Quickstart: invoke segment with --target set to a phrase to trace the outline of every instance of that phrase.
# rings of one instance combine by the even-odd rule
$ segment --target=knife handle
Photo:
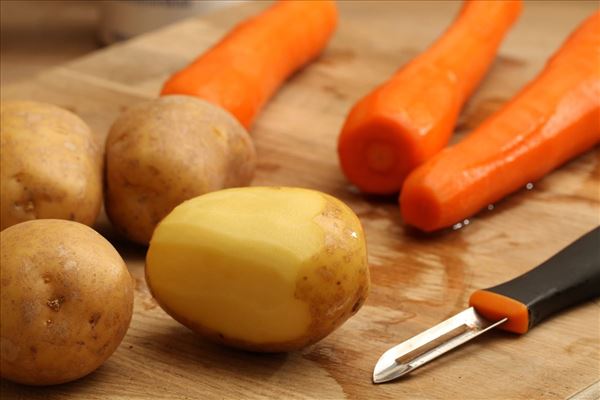
[[[508,321],[498,327],[505,330],[522,334],[526,332],[545,318],[565,308],[593,298],[600,295],[600,226],[583,236],[537,267],[526,273],[514,279],[490,288],[476,291],[471,295],[469,303],[478,312],[486,318],[495,321],[507,317]]]

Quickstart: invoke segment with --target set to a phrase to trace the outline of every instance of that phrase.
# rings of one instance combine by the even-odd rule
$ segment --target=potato
[[[324,338],[358,310],[365,301],[370,284],[364,235],[358,218],[345,204],[333,197],[316,191],[294,188],[252,187],[223,190],[197,197],[178,206],[159,224],[152,238],[146,260],[146,278],[149,288],[162,308],[178,321],[209,339],[239,348],[255,351],[275,352],[296,350]]]
[[[205,193],[228,187],[248,185],[253,176],[255,164],[255,151],[249,136],[236,119],[225,111],[205,101],[187,96],[165,96],[156,100],[137,105],[126,112],[114,123],[108,136],[106,145],[107,185],[106,209],[111,222],[130,239],[142,244],[147,244],[157,223],[183,201]]]
[[[96,143],[89,127],[77,115],[53,105],[27,101],[6,101],[1,103],[0,154],[0,167],[1,229],[28,220],[42,218],[53,218],[74,220],[89,225],[93,224],[99,213],[102,203],[102,151]]]
[[[50,385],[76,380],[98,368],[116,349],[127,331],[132,316],[133,298],[133,286],[132,279],[122,259],[110,243],[92,229],[79,223],[62,220],[41,219],[18,224],[8,228],[0,233],[0,282],[1,288],[0,339],[1,377],[15,382],[33,385]]]

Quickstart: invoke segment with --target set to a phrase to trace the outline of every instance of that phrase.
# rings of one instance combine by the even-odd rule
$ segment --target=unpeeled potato
[[[98,216],[102,203],[102,151],[95,141],[90,128],[76,115],[66,110],[53,105],[29,101],[2,101],[0,108],[1,121],[0,136],[0,177],[1,229],[27,220],[45,218],[54,218],[74,220],[91,226]]]
[[[253,177],[255,162],[255,151],[249,136],[239,122],[227,112],[208,102],[188,96],[166,96],[134,106],[119,117],[110,130],[106,143],[106,175],[107,189],[105,206],[109,217],[114,226],[130,239],[142,244],[147,244],[155,227],[172,209],[183,201],[208,192],[224,188],[247,185]]]
[[[82,377],[99,367],[116,349],[126,333],[132,316],[133,298],[132,278],[119,254],[102,236],[83,224],[69,221],[40,219],[21,223],[7,228],[0,233],[0,359],[0,376],[15,382],[33,385],[45,385],[63,383]]]
[[[288,351],[298,349],[322,339],[358,311],[367,296],[369,285],[366,245],[362,228],[356,215],[340,200],[321,192],[295,188],[250,187],[224,190],[197,197],[178,206],[159,224],[152,238],[146,259],[146,278],[149,287],[160,306],[178,321],[210,339],[239,348],[257,351]]]

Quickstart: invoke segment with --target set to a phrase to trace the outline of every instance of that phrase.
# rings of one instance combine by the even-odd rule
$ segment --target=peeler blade
[[[462,344],[491,329],[505,322],[507,318],[496,321],[489,321],[478,314],[474,308],[471,307],[425,331],[391,348],[382,355],[375,366],[373,374],[373,383],[381,383],[390,381],[400,377],[410,372]]]

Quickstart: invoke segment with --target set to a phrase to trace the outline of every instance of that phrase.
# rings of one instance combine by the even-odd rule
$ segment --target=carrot
[[[591,148],[600,141],[600,67],[597,62],[600,51],[600,12],[596,12],[577,29],[549,61],[541,73],[518,94],[459,143],[444,150],[410,174],[404,185],[400,199],[401,209],[404,221],[426,232],[449,226],[475,213],[528,183],[537,180],[566,161]]]
[[[398,71],[393,77],[358,102],[350,112],[338,140],[338,152],[342,169],[347,178],[364,192],[376,194],[391,194],[399,191],[405,178],[410,171],[442,149],[448,142],[463,104],[479,83],[488,69],[503,38],[520,13],[523,4],[519,1],[466,1],[459,15],[447,31],[427,50]]]
[[[229,111],[248,129],[255,117],[267,100],[288,77],[319,54],[324,48],[332,34],[337,23],[337,10],[334,1],[279,1],[265,11],[239,24],[218,43],[184,69],[174,74],[164,85],[161,95],[182,94],[196,96],[216,104]]]

